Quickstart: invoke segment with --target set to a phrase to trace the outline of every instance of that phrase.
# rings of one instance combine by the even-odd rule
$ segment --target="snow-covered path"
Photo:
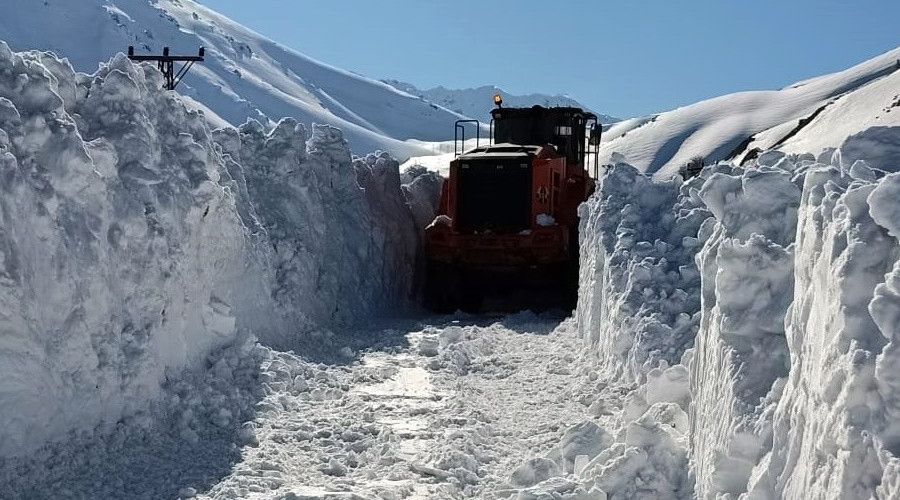
[[[561,429],[585,419],[586,408],[567,397],[567,388],[573,385],[569,367],[580,340],[557,320],[520,315],[489,322],[449,322],[407,331],[389,330],[372,333],[396,347],[368,351],[352,364],[312,365],[276,351],[263,369],[269,379],[267,395],[257,406],[256,420],[239,462],[229,474],[201,496],[215,498],[505,498],[510,492],[507,480],[511,472],[529,457],[545,453],[558,442]]]
[[[572,472],[572,461],[583,449],[560,444],[567,430],[593,420],[605,425],[605,411],[587,415],[590,402],[581,396],[597,390],[577,369],[581,342],[570,319],[521,313],[503,317],[448,317],[384,322],[360,332],[317,332],[294,347],[303,357],[246,339],[210,355],[203,367],[169,379],[164,388],[166,395],[146,413],[47,448],[26,462],[0,461],[0,490],[2,498],[262,498],[299,499],[508,498],[548,477]],[[619,393],[607,391],[603,401],[621,408]],[[545,456],[565,465],[567,471],[545,467],[550,461],[534,458]]]

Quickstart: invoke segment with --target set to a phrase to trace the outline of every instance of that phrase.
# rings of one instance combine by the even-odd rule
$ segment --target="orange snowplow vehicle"
[[[440,313],[455,310],[479,311],[483,308],[516,309],[525,305],[533,308],[574,306],[577,291],[578,241],[577,207],[594,192],[594,181],[586,170],[591,159],[596,169],[601,130],[596,115],[578,108],[560,107],[502,108],[502,98],[496,96],[490,127],[490,138],[487,145],[480,145],[456,155],[450,164],[449,176],[443,184],[439,214],[425,231],[425,250],[427,258],[426,305]],[[479,131],[481,125],[471,119],[456,122],[456,143],[465,144],[465,126],[472,122]],[[522,304],[525,297],[538,299],[535,304]]]

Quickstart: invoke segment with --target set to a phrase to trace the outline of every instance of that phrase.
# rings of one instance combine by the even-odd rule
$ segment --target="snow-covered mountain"
[[[427,100],[465,116],[487,123],[491,120],[490,111],[493,107],[493,96],[499,93],[503,96],[505,106],[512,107],[529,107],[534,105],[551,106],[564,106],[579,107],[585,109],[590,109],[573,98],[566,95],[550,95],[537,93],[525,95],[516,95],[508,93],[498,87],[489,85],[465,89],[450,89],[440,86],[424,90],[418,88],[412,84],[396,80],[383,81],[402,91],[413,95],[420,96]],[[598,114],[599,121],[604,124],[611,124],[622,120],[605,114]]]
[[[896,133],[885,133],[877,129],[856,136],[871,127],[900,127],[900,47],[844,71],[799,82],[781,90],[742,92],[715,98],[649,117],[629,119],[614,125],[606,134],[601,150],[601,163],[614,163],[623,159],[612,155],[618,152],[629,163],[644,171],[666,177],[697,155],[705,158],[708,163],[733,158],[740,161],[764,151],[775,148],[788,152],[817,154],[826,148],[840,148],[849,137],[856,144],[866,143],[866,157],[872,166],[880,167],[891,161],[889,150],[900,147]],[[858,147],[851,144],[844,148],[851,156]],[[881,151],[876,156],[873,147]]]
[[[386,150],[400,157],[429,153],[427,147],[406,140],[437,141],[452,137],[452,124],[460,115],[381,82],[330,66],[289,49],[191,0],[4,0],[0,5],[0,39],[7,41],[13,50],[47,50],[68,58],[76,70],[92,74],[102,62],[133,45],[138,53],[161,53],[163,46],[171,46],[174,53],[194,54],[201,45],[206,47],[207,61],[194,67],[179,88],[180,92],[191,97],[232,125],[241,125],[247,118],[264,116],[276,121],[287,115],[305,123],[312,122],[340,127],[355,151],[363,153],[376,149]]]

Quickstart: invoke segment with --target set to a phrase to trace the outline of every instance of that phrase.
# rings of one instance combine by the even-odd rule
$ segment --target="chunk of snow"
[[[438,336],[439,345],[441,349],[445,349],[449,346],[463,340],[464,332],[462,328],[458,326],[450,326],[441,331]]]
[[[452,219],[448,216],[442,214],[435,217],[433,221],[429,225],[428,227],[445,226],[452,226]]]
[[[439,339],[434,336],[428,336],[422,338],[419,343],[418,350],[419,354],[430,357],[437,356],[439,352]]]
[[[541,213],[536,216],[536,221],[537,225],[545,227],[555,225],[556,221],[554,217],[548,214]]]
[[[579,456],[586,456],[590,459],[595,457],[612,444],[613,438],[602,428],[592,421],[585,421],[570,428],[566,431],[557,448],[550,456],[558,455],[561,461],[560,466],[565,472],[570,473],[574,472],[575,463]]]
[[[560,475],[560,469],[554,461],[544,458],[532,458],[527,461],[514,470],[510,478],[511,484],[519,488],[526,488],[542,482],[552,477]]]

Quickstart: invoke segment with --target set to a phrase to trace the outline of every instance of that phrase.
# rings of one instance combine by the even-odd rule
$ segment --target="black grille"
[[[532,171],[530,158],[515,158],[513,159],[492,159],[460,160],[457,199],[457,217],[456,226],[459,231],[468,233],[490,231],[494,233],[516,233],[530,227],[532,191]]]

